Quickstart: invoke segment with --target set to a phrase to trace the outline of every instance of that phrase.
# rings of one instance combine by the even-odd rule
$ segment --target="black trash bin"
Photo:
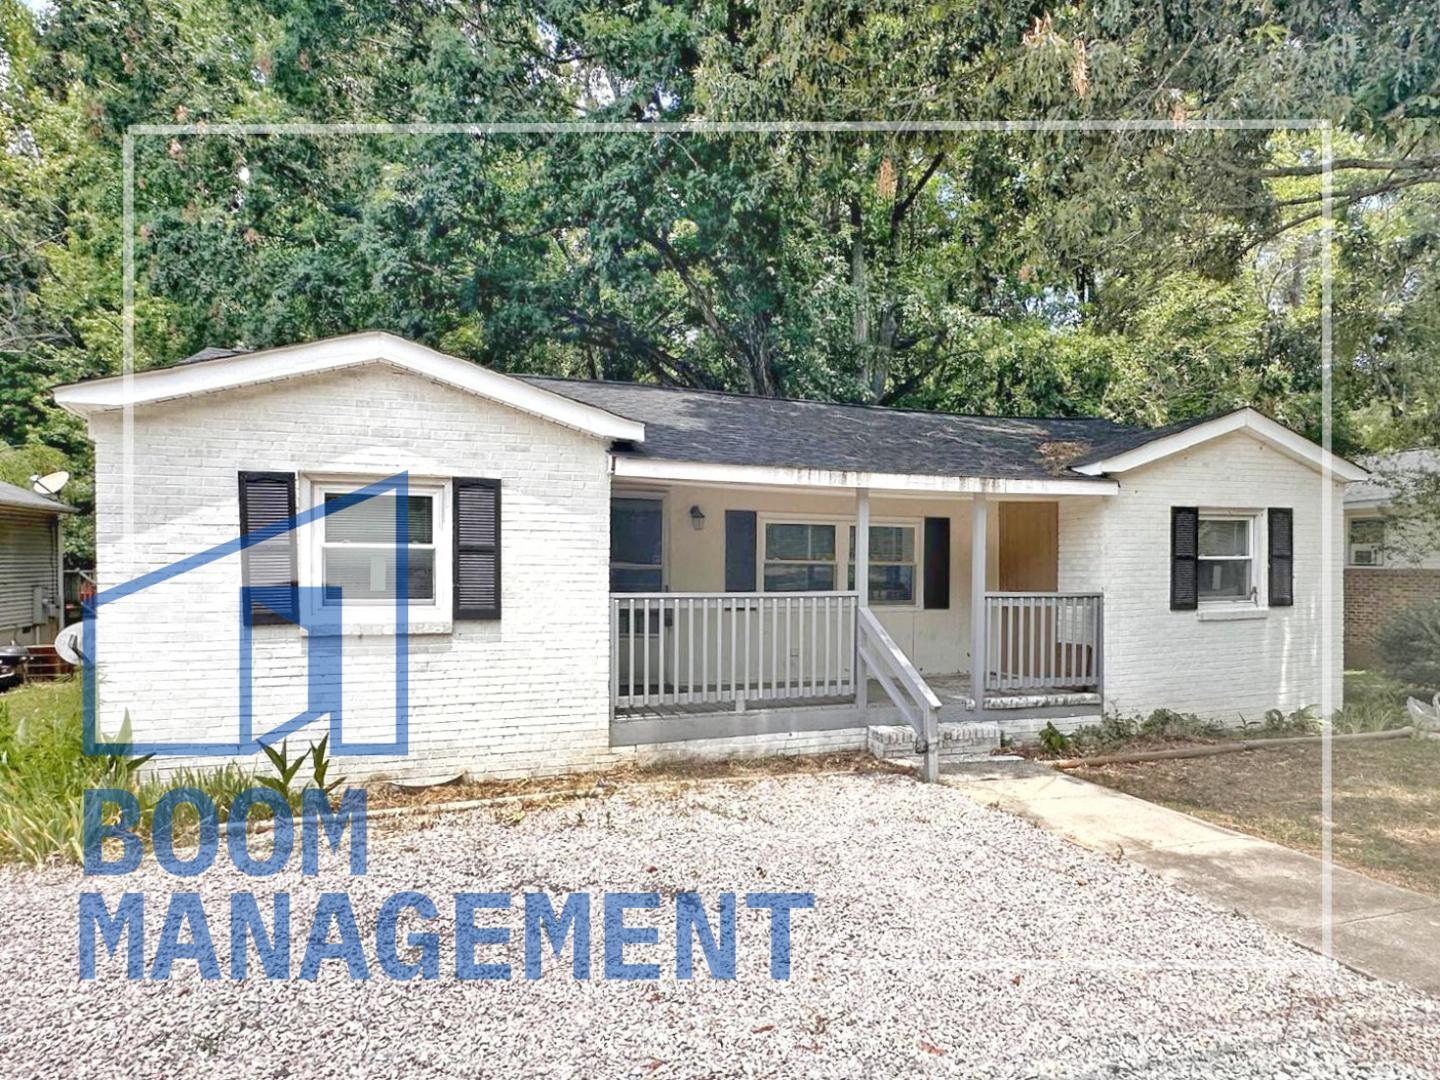
[[[31,656],[30,651],[24,646],[16,644],[0,646],[0,693],[23,683],[26,669]]]

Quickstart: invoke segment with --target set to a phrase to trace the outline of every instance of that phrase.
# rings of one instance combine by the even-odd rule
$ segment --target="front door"
[[[1058,586],[1058,504],[1054,502],[1000,502],[998,519],[998,583],[1000,592],[1055,592]],[[991,657],[991,667],[1000,674],[1025,674],[1040,666],[1034,651],[1039,648],[1038,641],[1054,641],[1054,618],[1052,610],[1025,600],[1004,608],[1000,619],[998,655]]]
[[[1058,587],[1058,504],[1054,502],[1006,502],[998,503],[998,549],[999,591],[1055,592]]]

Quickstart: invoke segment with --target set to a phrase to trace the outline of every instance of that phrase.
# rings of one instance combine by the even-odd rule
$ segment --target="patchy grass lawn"
[[[1337,863],[1382,880],[1440,896],[1440,740],[1396,739],[1383,741],[1333,744],[1333,855]],[[1319,855],[1321,820],[1321,747],[1314,745],[1203,758],[1093,767],[1076,773],[1086,779],[1296,849]]]

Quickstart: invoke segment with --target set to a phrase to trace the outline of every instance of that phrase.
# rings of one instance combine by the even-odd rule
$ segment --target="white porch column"
[[[987,577],[988,499],[984,493],[976,493],[972,500],[971,559],[971,689],[973,719],[980,720],[984,713],[984,686],[987,673],[985,599]]]
[[[856,549],[854,553],[854,559],[856,567],[856,587],[859,592],[859,606],[868,606],[869,540],[870,516],[869,489],[859,488],[856,492],[857,525],[856,530]]]
[[[854,558],[859,608],[868,607],[870,502],[868,489],[856,488],[856,536]],[[856,704],[862,709],[868,706],[868,674],[859,649],[860,633],[857,626],[855,655],[853,661],[855,674]]]

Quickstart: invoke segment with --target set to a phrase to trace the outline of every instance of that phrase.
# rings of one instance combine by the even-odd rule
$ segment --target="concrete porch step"
[[[1001,745],[999,724],[991,721],[976,722],[964,721],[939,723],[941,761],[983,760]],[[874,756],[883,760],[918,761],[915,731],[907,724],[895,725],[872,725],[867,728],[867,746]]]

